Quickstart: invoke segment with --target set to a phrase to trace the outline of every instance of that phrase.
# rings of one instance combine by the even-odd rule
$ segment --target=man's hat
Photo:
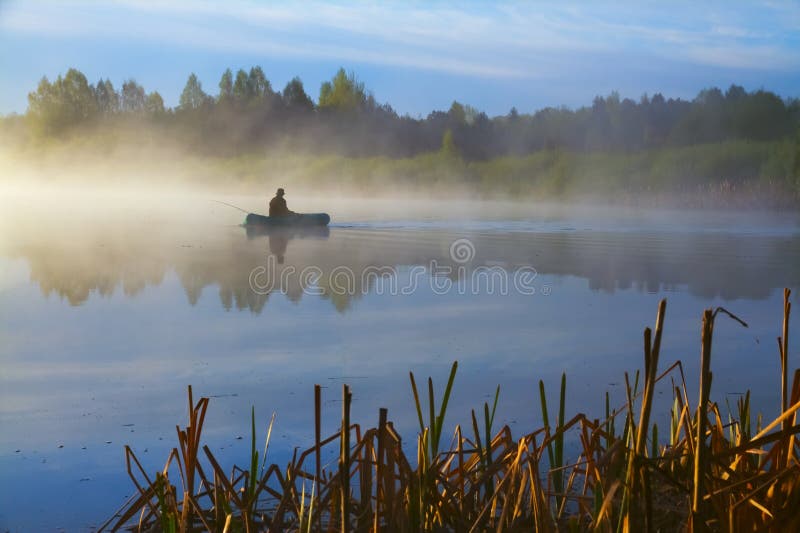
[[[281,196],[285,194],[285,192],[283,188],[278,188],[277,191],[277,195],[281,195]]]

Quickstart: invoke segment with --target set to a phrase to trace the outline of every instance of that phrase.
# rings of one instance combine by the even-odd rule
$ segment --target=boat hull
[[[244,224],[246,226],[281,227],[302,227],[327,226],[330,221],[330,216],[326,213],[294,214],[281,217],[271,217],[253,213],[249,213],[246,218]]]

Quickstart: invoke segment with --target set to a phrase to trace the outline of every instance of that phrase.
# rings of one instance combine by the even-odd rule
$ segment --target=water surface
[[[563,371],[568,375],[568,411],[600,416],[605,390],[621,405],[623,372],[642,368],[642,329],[653,324],[658,300],[668,298],[661,367],[683,359],[691,395],[696,389],[700,318],[703,308],[723,306],[748,322],[748,329],[721,318],[715,333],[712,397],[723,403],[751,387],[756,407],[773,417],[779,401],[777,337],[780,333],[783,287],[800,288],[800,227],[794,214],[707,213],[510,204],[409,202],[328,202],[324,199],[293,199],[294,210],[331,210],[334,222],[326,231],[250,233],[238,225],[244,215],[199,197],[173,197],[155,202],[91,196],[81,204],[23,196],[6,199],[0,237],[0,526],[10,529],[95,528],[133,492],[124,467],[123,444],[130,444],[150,471],[160,469],[175,441],[175,424],[185,422],[185,386],[212,398],[203,436],[225,463],[246,463],[250,406],[254,406],[262,429],[273,411],[278,412],[269,459],[283,463],[294,448],[313,443],[313,384],[323,384],[324,433],[336,431],[342,382],[354,388],[353,419],[365,425],[377,423],[378,407],[385,407],[407,442],[414,440],[415,420],[407,372],[433,377],[441,386],[454,359],[460,363],[448,426],[463,422],[501,387],[497,420],[519,434],[539,425],[538,379],[554,394]],[[261,201],[228,197],[230,202],[257,210]],[[795,319],[791,338],[800,333]]]

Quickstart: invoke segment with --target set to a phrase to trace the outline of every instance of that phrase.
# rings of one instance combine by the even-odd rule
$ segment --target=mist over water
[[[0,85],[0,531],[95,531],[127,504],[148,506],[126,470],[129,445],[147,478],[164,469],[178,494],[193,476],[171,462],[194,399],[210,398],[201,438],[227,473],[248,464],[270,426],[266,473],[287,472],[297,488],[305,473],[283,467],[315,444],[315,384],[322,387],[321,439],[339,434],[344,412],[361,428],[354,451],[378,449],[374,484],[363,460],[352,461],[353,523],[455,528],[536,523],[595,529],[614,523],[664,530],[683,522],[690,528],[794,523],[792,463],[783,453],[794,437],[747,440],[792,403],[785,379],[797,365],[798,311],[784,333],[785,287],[800,304],[800,113],[797,24],[800,8],[785,3],[694,6],[692,10],[626,5],[381,4],[252,2],[204,3],[78,2],[0,3],[4,69]],[[349,520],[346,499],[325,497],[348,484],[335,470],[348,439],[335,439],[321,449],[324,475],[297,500],[310,525]],[[375,427],[384,407],[413,470],[416,457],[437,465],[436,441],[472,455],[448,481],[432,479],[427,463],[410,476]],[[538,460],[543,405],[558,406],[561,380],[567,381],[563,413],[587,424],[569,430]],[[303,525],[305,517],[255,516],[273,510],[271,495],[242,487],[257,500],[226,517],[235,523]],[[430,402],[448,397],[446,418],[421,431],[408,372],[421,384],[431,376]],[[714,308],[711,401],[698,397],[702,315]],[[476,426],[485,405],[486,432],[533,441],[512,459]],[[629,384],[644,385],[639,423],[622,425]],[[640,379],[661,300],[653,350],[665,379]],[[675,434],[670,416],[674,400],[699,414]],[[229,508],[214,495],[189,492],[217,518]],[[710,447],[697,446],[704,427],[705,406],[712,429]],[[454,360],[458,362],[452,395],[442,392]],[[161,502],[148,527],[171,520]],[[203,516],[180,504],[183,523]],[[756,477],[772,484],[745,495]],[[635,450],[621,446],[636,426]],[[565,491],[563,465],[575,469]],[[390,489],[396,466],[400,491]],[[590,499],[604,508],[586,513]],[[269,202],[283,188],[286,201]],[[735,454],[731,468],[716,466]]]
[[[682,359],[691,395],[695,389],[702,309],[722,305],[750,323],[747,329],[721,318],[715,332],[713,397],[721,401],[752,388],[754,409],[772,416],[778,407],[778,359],[774,339],[779,334],[782,287],[800,287],[800,228],[796,214],[679,211],[531,203],[313,197],[287,193],[290,208],[302,212],[328,211],[332,226],[319,231],[249,232],[240,225],[245,215],[212,199],[265,213],[268,195],[230,196],[178,189],[163,194],[129,189],[17,189],[4,192],[0,232],[0,336],[3,344],[0,381],[0,524],[38,529],[96,527],[134,490],[124,471],[123,444],[130,444],[149,470],[160,469],[175,441],[174,425],[185,421],[185,385],[212,399],[203,439],[229,464],[245,462],[250,406],[254,405],[260,425],[278,412],[269,461],[283,463],[296,445],[304,449],[313,443],[313,384],[323,384],[323,433],[336,431],[341,383],[349,383],[354,390],[353,419],[363,424],[375,423],[378,407],[385,407],[403,436],[416,434],[408,371],[442,384],[453,359],[460,363],[447,426],[468,422],[469,413],[501,386],[498,420],[522,431],[539,423],[536,381],[542,378],[554,393],[562,371],[567,373],[569,413],[601,406],[605,389],[621,405],[623,372],[642,368],[641,333],[654,320],[658,299],[668,298],[662,366]],[[276,282],[266,290],[252,287],[253,272],[259,268]],[[535,273],[522,291],[513,277],[524,268]],[[336,285],[335,272],[353,272],[352,284]],[[304,281],[298,273],[315,266],[321,275]],[[467,256],[454,255],[455,242],[464,244]]]

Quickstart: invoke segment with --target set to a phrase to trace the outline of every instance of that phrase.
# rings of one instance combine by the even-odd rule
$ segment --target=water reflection
[[[148,287],[160,285],[169,271],[177,273],[189,303],[194,306],[208,287],[217,286],[222,307],[261,313],[273,293],[279,292],[295,303],[312,293],[330,301],[337,310],[344,313],[356,298],[371,291],[386,278],[401,292],[410,281],[408,267],[421,268],[425,278],[447,278],[455,282],[482,269],[502,270],[509,278],[509,290],[516,290],[511,277],[521,268],[535,269],[540,278],[535,289],[542,290],[542,276],[573,276],[588,280],[590,289],[608,292],[631,288],[648,293],[684,287],[693,295],[705,298],[742,299],[766,299],[774,289],[800,285],[800,238],[793,236],[566,231],[545,233],[493,231],[466,235],[448,230],[404,230],[357,228],[316,228],[267,230],[262,228],[213,227],[194,232],[179,230],[153,232],[122,224],[82,228],[80,233],[53,230],[8,243],[4,255],[26,259],[31,278],[45,295],[56,294],[74,306],[84,304],[93,293],[106,298],[118,290],[132,298]],[[470,258],[453,257],[452,242],[464,237],[472,248]],[[253,290],[254,271],[261,271],[261,290]],[[342,271],[352,273],[345,281]]]
[[[293,227],[270,227],[254,225],[245,226],[245,231],[248,239],[255,239],[265,236],[268,238],[269,249],[270,253],[277,257],[278,263],[282,264],[287,250],[289,241],[296,238],[308,238],[327,239],[330,234],[330,228],[327,226]]]
[[[779,400],[775,345],[764,341],[780,334],[780,287],[800,287],[800,242],[796,230],[763,231],[745,215],[737,217],[745,232],[625,227],[595,224],[484,221],[407,223],[370,219],[315,232],[249,232],[231,222],[144,210],[101,218],[95,211],[81,221],[78,213],[45,222],[40,212],[26,211],[0,232],[0,263],[6,268],[0,281],[0,338],[3,346],[0,400],[0,522],[16,530],[16,523],[43,530],[91,524],[131,494],[120,447],[127,443],[149,451],[147,469],[159,469],[174,443],[169,433],[185,415],[185,385],[193,384],[197,394],[216,395],[204,439],[232,462],[248,456],[247,439],[236,439],[249,424],[252,405],[261,420],[275,410],[279,415],[272,461],[286,464],[293,448],[313,442],[313,405],[307,394],[314,383],[324,384],[326,402],[334,402],[341,382],[355,386],[354,421],[374,421],[377,407],[387,407],[399,431],[412,442],[417,424],[406,372],[442,379],[455,358],[460,366],[448,424],[469,423],[468,414],[502,385],[499,416],[515,430],[537,427],[538,379],[557,389],[562,370],[569,375],[569,412],[602,410],[601,395],[609,389],[616,404],[625,400],[620,377],[641,365],[641,330],[652,321],[657,300],[669,296],[663,358],[666,364],[681,357],[695,395],[700,312],[723,298],[741,300],[728,307],[750,323],[748,330],[724,323],[715,334],[715,399],[752,387],[754,411],[771,414]],[[535,288],[552,288],[551,298],[489,295],[485,286],[461,296],[458,284],[487,268],[511,275],[527,266],[536,269]],[[274,286],[262,291],[251,287],[253,271],[269,267]],[[421,267],[420,289],[408,297],[384,296],[407,285]],[[337,291],[332,282],[343,267],[356,274],[346,292]],[[337,430],[337,405],[325,403],[324,434]],[[446,296],[433,291],[433,280],[457,282]],[[454,242],[467,238],[467,255],[454,253]],[[311,266],[319,270],[314,279],[299,275]],[[799,338],[795,321],[789,338]]]

